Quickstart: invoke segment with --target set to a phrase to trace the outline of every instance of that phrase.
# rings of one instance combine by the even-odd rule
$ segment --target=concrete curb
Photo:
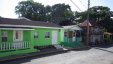
[[[2,62],[3,63],[4,62],[16,60],[20,59],[33,57],[36,56],[49,54],[61,52],[65,52],[69,50],[56,50],[58,51],[45,52],[44,53],[38,52],[31,53],[22,55],[17,55],[16,57],[16,55],[4,58],[1,58],[0,60],[0,64]]]
[[[55,53],[66,52],[74,50],[76,51],[81,50],[88,49],[92,47],[87,46],[89,47],[84,47],[72,48],[64,50],[59,50],[46,52],[42,53],[43,52],[38,52],[30,53],[22,55],[17,55],[16,57],[16,55],[8,57],[9,58],[5,57],[7,58],[1,58],[0,60],[0,64],[2,62],[3,63],[4,62],[16,60],[20,59],[33,57],[43,55],[51,54]]]

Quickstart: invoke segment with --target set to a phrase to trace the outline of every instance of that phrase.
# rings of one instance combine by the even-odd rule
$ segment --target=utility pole
[[[88,47],[89,39],[89,10],[90,4],[90,0],[88,0],[88,4],[87,17],[87,35],[86,33],[87,37],[86,36],[87,40],[86,38],[86,44]]]
[[[88,10],[90,6],[90,0],[88,0]]]

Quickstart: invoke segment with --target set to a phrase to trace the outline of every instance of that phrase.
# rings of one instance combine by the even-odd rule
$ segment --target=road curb
[[[55,53],[66,52],[70,50],[56,50],[58,51],[44,52],[46,53],[37,52],[31,53],[20,55],[14,56],[16,55],[12,56],[8,57],[10,58],[4,58],[2,59],[1,57],[0,62],[0,63],[7,62],[7,61],[11,61],[20,59],[33,57],[43,55],[51,54]]]

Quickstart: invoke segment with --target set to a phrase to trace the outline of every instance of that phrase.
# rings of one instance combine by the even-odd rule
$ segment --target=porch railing
[[[8,42],[3,42],[1,43],[0,44],[0,51],[13,50],[19,49],[23,49],[30,48],[30,42],[10,42],[12,43]]]

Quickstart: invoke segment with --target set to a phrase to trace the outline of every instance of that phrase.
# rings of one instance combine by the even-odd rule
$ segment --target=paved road
[[[102,48],[95,47],[87,50],[75,51],[75,50],[63,53],[51,55],[49,55],[42,57],[44,56],[37,58],[38,57],[28,59],[24,59],[16,61],[8,62],[6,63],[9,64],[113,64],[113,47],[103,48]]]

